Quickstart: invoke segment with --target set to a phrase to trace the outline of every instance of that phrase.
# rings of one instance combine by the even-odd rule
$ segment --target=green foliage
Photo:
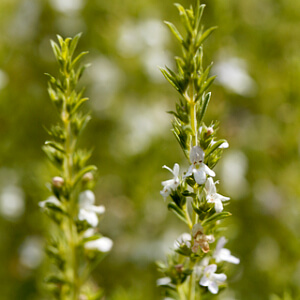
[[[79,33],[73,39],[56,36],[60,44],[50,41],[56,59],[59,64],[59,74],[57,78],[47,74],[49,78],[49,86],[48,90],[50,98],[57,109],[61,120],[60,124],[53,126],[47,131],[53,140],[45,142],[43,149],[52,164],[59,169],[59,176],[53,177],[51,186],[54,197],[41,202],[41,206],[48,217],[53,220],[56,226],[51,232],[53,242],[49,242],[46,248],[46,252],[55,269],[54,273],[45,278],[45,282],[54,299],[63,300],[85,298],[99,300],[103,294],[102,290],[91,289],[87,281],[89,273],[104,257],[108,249],[98,251],[96,246],[85,247],[90,243],[96,243],[103,237],[98,234],[85,237],[86,231],[95,227],[98,223],[96,213],[100,208],[93,206],[94,198],[93,193],[89,190],[85,190],[85,178],[91,181],[98,167],[86,164],[91,155],[91,151],[85,151],[77,147],[78,138],[90,119],[90,115],[80,112],[81,105],[89,99],[83,96],[84,88],[77,92],[77,84],[85,67],[75,67],[87,52],[83,52],[73,59],[73,55],[80,37]],[[80,198],[83,193],[89,193],[88,199],[83,199],[89,207],[81,208]],[[80,218],[79,213],[90,214]]]
[[[192,300],[200,297],[207,292],[195,287],[196,275],[196,268],[200,268],[202,258],[210,259],[211,255],[205,255],[211,250],[208,244],[214,241],[211,234],[217,236],[221,221],[232,214],[223,210],[221,200],[213,199],[221,196],[216,191],[215,184],[211,178],[207,179],[206,175],[215,176],[214,172],[207,168],[213,168],[221,157],[222,145],[227,145],[226,140],[215,140],[217,124],[212,123],[208,128],[203,121],[211,96],[207,90],[214,81],[215,76],[209,77],[212,63],[204,70],[203,65],[203,43],[216,28],[215,26],[204,31],[200,23],[204,7],[198,0],[196,8],[184,9],[180,4],[175,4],[179,11],[182,23],[186,31],[184,38],[172,23],[165,22],[172,33],[180,43],[182,50],[182,58],[176,57],[177,73],[166,67],[165,69],[161,68],[161,72],[169,82],[179,93],[181,97],[176,105],[176,111],[169,112],[174,116],[173,127],[173,132],[175,136],[191,165],[181,181],[175,165],[173,171],[174,179],[162,183],[164,187],[162,192],[163,197],[170,196],[172,202],[168,203],[168,208],[182,221],[187,224],[191,234],[191,241],[177,241],[178,245],[173,256],[169,256],[168,266],[159,263],[159,270],[165,276],[171,280],[171,284],[161,285],[167,290],[171,288],[176,295],[175,297],[181,300],[187,299]],[[179,274],[178,273],[178,261],[184,262],[181,266]],[[205,278],[206,272],[202,266],[201,274]],[[191,208],[188,204],[187,197],[191,197]],[[217,208],[217,201],[220,202],[221,207]],[[184,265],[190,266],[186,271]],[[186,286],[182,285],[186,281],[188,282]]]

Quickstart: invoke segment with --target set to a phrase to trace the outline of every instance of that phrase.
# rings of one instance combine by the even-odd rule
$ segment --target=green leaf
[[[209,78],[208,79],[204,84],[203,84],[199,94],[201,94],[207,90],[213,82],[217,76],[213,76]]]
[[[232,215],[230,212],[223,211],[223,212],[213,214],[213,215],[206,219],[202,222],[202,226],[206,226],[212,224],[210,223],[215,223],[215,222],[226,218]]]
[[[77,186],[76,185],[85,174],[92,171],[96,171],[97,169],[97,167],[93,165],[90,165],[86,167],[81,170],[76,176],[73,183],[73,186]]]
[[[86,52],[81,52],[72,62],[71,68],[72,67],[73,68],[80,59],[85,55],[89,53],[88,51],[84,51]]]
[[[71,114],[75,113],[80,107],[83,103],[89,100],[89,98],[85,97],[87,98],[81,98],[76,104],[73,109],[72,108]]]
[[[46,145],[51,147],[65,154],[65,151],[59,143],[51,141],[46,141],[45,144]]]
[[[201,20],[204,9],[206,5],[204,4],[200,5],[200,0],[197,0],[197,4],[195,18],[195,30],[198,30],[200,25]]]
[[[193,31],[190,21],[190,20],[186,12],[186,11],[183,6],[177,3],[173,4],[176,6],[179,12],[181,19],[181,20],[187,31],[187,32],[191,34]]]
[[[169,203],[168,205],[168,209],[173,211],[176,216],[177,214],[177,217],[183,221],[187,224],[188,224],[188,222],[184,213],[182,209],[181,209],[174,203]]]
[[[73,38],[69,48],[69,54],[71,58],[72,56],[73,55],[76,48],[78,44],[78,42],[82,34],[83,33],[80,33],[78,34]]]
[[[183,38],[177,29],[172,23],[165,21],[163,22],[168,26],[170,30],[178,41],[182,44],[184,44],[184,40]]]
[[[196,82],[198,87],[202,89],[202,86],[207,79],[207,78],[212,67],[213,63],[211,63],[205,70],[201,75],[199,79]],[[197,96],[197,100],[202,94],[200,91]],[[198,49],[201,51],[200,49],[203,49],[201,48]]]
[[[164,76],[174,88],[178,91],[180,91],[180,87],[175,76],[175,79],[168,71],[163,68],[159,67],[160,70]]]
[[[203,119],[204,116],[206,112],[208,105],[209,102],[211,97],[211,93],[209,91],[209,94],[208,92],[204,98],[201,108],[200,112],[197,116],[197,122],[200,124]]]
[[[203,42],[209,37],[212,32],[218,28],[217,26],[213,27],[212,27],[206,30],[202,35],[200,33],[199,35],[196,42],[196,49],[200,47]]]
[[[61,52],[59,46],[52,40],[50,40],[51,46],[53,50],[55,56],[57,60],[60,60],[61,58]]]
[[[65,279],[57,275],[50,275],[49,277],[45,278],[45,282],[47,283],[54,284],[58,284],[62,285],[65,284],[69,284],[69,282]]]
[[[64,42],[63,38],[59,35],[57,34],[56,36],[58,40],[61,47],[63,47],[64,43]]]
[[[210,155],[224,143],[228,142],[224,139],[221,140],[218,140],[217,142],[212,145],[212,147],[208,148],[208,149],[205,154],[205,158],[206,158]]]

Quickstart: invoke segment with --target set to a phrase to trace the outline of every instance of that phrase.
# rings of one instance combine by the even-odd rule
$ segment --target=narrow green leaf
[[[58,40],[61,47],[63,47],[64,42],[63,38],[59,35],[58,34],[56,35]]]
[[[74,180],[73,184],[74,188],[77,184],[85,174],[89,172],[96,171],[97,169],[97,167],[93,165],[90,165],[86,167],[81,170],[76,176]]]
[[[201,88],[205,81],[206,81],[210,71],[213,65],[213,63],[211,63],[205,70],[201,75],[198,81],[197,82],[198,87]],[[196,96],[201,96],[201,93],[200,93]]]
[[[71,114],[75,113],[80,107],[83,103],[89,100],[89,98],[83,98],[79,100],[74,107],[71,112]]]
[[[168,205],[168,209],[173,211],[176,216],[177,214],[177,217],[183,221],[187,224],[188,224],[188,222],[184,213],[175,203],[169,203]]]
[[[222,211],[224,212],[216,213],[203,221],[202,224],[202,226],[206,226],[219,220],[221,220],[228,217],[232,215],[230,212],[228,212]]]
[[[169,73],[168,72],[168,71],[163,68],[159,67],[161,68],[159,68],[162,73],[164,76],[174,88],[178,91],[180,91],[180,88],[176,79],[177,78],[175,78]]]
[[[193,31],[190,21],[190,20],[186,12],[186,11],[183,6],[177,3],[173,4],[176,6],[179,12],[182,22],[186,29],[188,33],[192,33]]]
[[[208,92],[204,98],[201,108],[199,115],[197,116],[197,120],[200,125],[201,120],[202,121],[207,109],[208,105],[209,102],[211,97],[211,93],[209,91],[209,94]]]
[[[50,40],[51,46],[53,50],[55,56],[58,61],[61,59],[61,52],[59,46],[52,40]]]
[[[51,141],[46,141],[45,144],[46,145],[51,147],[65,154],[65,150],[63,148],[59,143]]]
[[[72,62],[71,68],[72,67],[73,68],[80,59],[85,55],[89,53],[88,51],[84,51],[86,52],[81,52]]]
[[[163,22],[168,26],[170,30],[178,41],[182,44],[184,43],[184,39],[183,38],[177,29],[172,23],[165,21]]]
[[[73,55],[76,48],[77,48],[78,42],[82,34],[83,33],[80,33],[76,35],[72,40],[71,45],[70,43],[69,53],[72,58],[72,54]]]
[[[209,37],[212,32],[218,28],[217,26],[213,27],[212,27],[206,30],[202,35],[200,33],[199,35],[196,42],[196,49],[201,46],[202,43]]]
[[[206,5],[204,4],[200,5],[200,0],[197,0],[197,5],[195,17],[195,30],[198,30],[199,28],[202,17],[203,12]]]
[[[210,155],[224,143],[228,142],[224,139],[220,139],[222,140],[219,140],[210,147],[205,154],[205,158],[206,158]]]
[[[201,94],[207,90],[213,82],[217,76],[213,76],[209,78],[208,77],[207,81],[203,84],[199,94]]]

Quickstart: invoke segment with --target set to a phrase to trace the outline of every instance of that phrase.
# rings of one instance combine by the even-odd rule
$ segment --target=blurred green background
[[[155,280],[159,277],[154,262],[163,258],[172,246],[174,240],[184,229],[178,225],[178,220],[168,211],[160,194],[161,184],[170,174],[161,168],[164,164],[171,166],[177,161],[184,167],[189,166],[171,133],[170,116],[165,112],[174,108],[177,95],[160,73],[157,66],[173,66],[173,56],[180,54],[176,42],[163,24],[164,19],[179,25],[179,18],[172,0],[0,0],[0,273],[0,300],[47,299],[41,293],[43,235],[46,229],[45,220],[37,204],[49,196],[45,183],[56,173],[49,167],[41,147],[48,136],[44,129],[58,119],[54,108],[48,99],[46,71],[56,75],[57,67],[49,42],[57,33],[65,37],[84,32],[78,49],[91,52],[84,60],[92,64],[83,77],[82,84],[87,86],[87,95],[91,98],[85,109],[92,111],[92,120],[81,139],[81,146],[94,149],[91,163],[98,165],[97,203],[106,205],[107,212],[100,225],[100,231],[114,240],[114,249],[94,273],[94,278],[106,291],[106,298],[112,300],[161,299]],[[220,28],[210,37],[205,46],[205,62],[215,61],[212,73],[219,76],[212,89],[212,98],[205,121],[217,120],[221,122],[219,137],[226,138],[230,144],[216,170],[221,193],[232,198],[229,209],[234,215],[228,222],[228,248],[241,259],[240,265],[229,267],[229,289],[218,298],[224,300],[266,300],[273,294],[283,295],[286,290],[295,300],[300,293],[300,163],[300,101],[300,0],[209,0],[201,2],[207,4],[203,19],[206,27],[216,25]],[[188,6],[195,1],[181,0],[181,4]]]

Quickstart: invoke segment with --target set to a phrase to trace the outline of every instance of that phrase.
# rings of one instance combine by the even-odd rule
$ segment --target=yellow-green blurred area
[[[92,113],[92,119],[81,138],[81,147],[94,149],[91,162],[99,167],[96,190],[97,204],[104,204],[107,211],[100,224],[100,231],[114,240],[114,248],[93,274],[95,280],[105,291],[107,300],[146,300],[161,299],[160,291],[156,286],[157,273],[154,261],[164,258],[173,246],[173,242],[185,229],[170,211],[160,194],[161,181],[168,179],[169,173],[161,167],[165,164],[171,167],[177,161],[185,170],[189,166],[171,132],[171,116],[165,112],[174,109],[178,96],[160,73],[157,66],[174,67],[173,56],[180,55],[179,47],[162,21],[171,21],[181,29],[178,13],[171,0],[0,0],[0,273],[0,300],[33,300],[48,299],[42,294],[41,285],[44,274],[42,270],[44,236],[47,230],[47,221],[39,209],[38,202],[46,199],[49,195],[46,184],[56,173],[49,165],[41,148],[48,135],[44,129],[59,120],[56,112],[48,97],[46,72],[57,75],[57,67],[49,42],[57,33],[64,37],[83,32],[78,51],[90,51],[84,62],[93,64],[83,76],[82,83],[90,100],[84,108]],[[269,300],[288,292],[294,300],[300,293],[300,169],[299,159],[300,149],[300,0],[207,0],[203,20],[206,27],[217,25],[218,29],[204,45],[205,62],[214,61],[213,74],[217,74],[218,78],[212,88],[212,98],[205,120],[208,125],[213,120],[220,120],[219,137],[227,139],[230,145],[216,169],[220,193],[232,198],[228,209],[234,215],[227,221],[228,229],[225,233],[230,242],[225,246],[242,261],[239,266],[228,266],[229,288],[217,300]],[[186,8],[195,1],[180,1]]]

